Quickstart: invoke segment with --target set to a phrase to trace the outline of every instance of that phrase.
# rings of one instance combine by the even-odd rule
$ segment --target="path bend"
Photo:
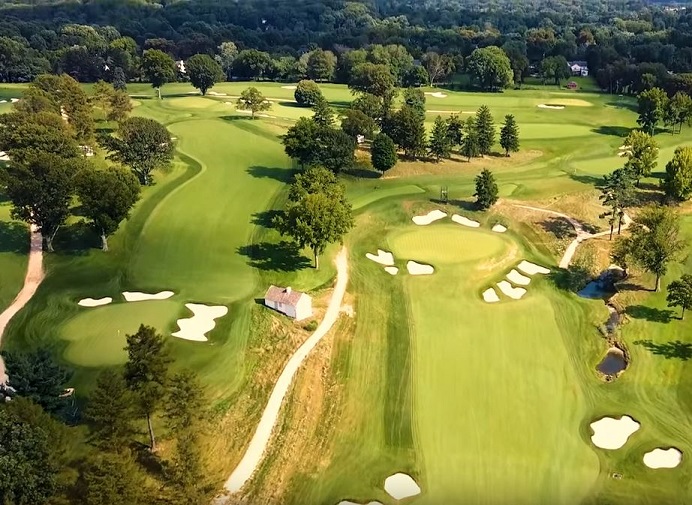
[[[278,418],[283,401],[299,368],[312,350],[322,339],[326,335],[338,318],[341,306],[348,282],[348,255],[347,250],[344,246],[336,257],[337,277],[336,285],[324,317],[314,333],[297,349],[286,364],[273,389],[256,430],[243,457],[224,485],[224,489],[230,493],[235,493],[241,490],[261,463]]]

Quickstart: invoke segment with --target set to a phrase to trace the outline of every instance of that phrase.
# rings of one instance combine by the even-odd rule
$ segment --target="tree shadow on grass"
[[[276,243],[265,242],[238,247],[238,253],[249,258],[249,264],[256,268],[267,271],[279,271],[286,272],[295,271],[311,267],[311,263],[309,259],[302,255],[301,251],[297,244],[286,240]]]
[[[626,314],[631,317],[637,319],[644,319],[651,322],[669,323],[673,316],[673,311],[668,309],[660,309],[639,305],[635,305],[629,306],[625,309]]]
[[[292,181],[296,171],[280,167],[250,166],[246,171],[247,173],[256,178],[267,178],[287,183]]]
[[[268,229],[272,229],[275,227],[273,222],[276,217],[282,215],[284,211],[278,210],[266,210],[268,211],[259,212],[252,215],[252,224],[263,227]]]
[[[101,244],[100,238],[85,221],[80,221],[69,226],[65,226],[60,229],[54,240],[55,253],[68,255],[79,256],[88,254],[89,250],[95,248],[99,248]]]
[[[641,285],[630,282],[617,282],[617,288],[619,292],[630,291],[649,291],[651,290]]]
[[[567,219],[559,217],[549,217],[539,223],[544,230],[554,235],[557,239],[576,238],[577,235],[571,223]]]
[[[604,182],[603,177],[584,174],[579,174],[573,173],[568,176],[573,180],[585,184],[589,185],[593,185],[594,187],[598,188],[602,186]]]
[[[634,342],[635,345],[642,346],[653,354],[663,356],[667,359],[679,359],[683,361],[686,361],[692,358],[692,343],[687,342],[683,342],[679,340],[671,341],[661,344],[655,343],[648,339],[644,340],[639,340]]]
[[[21,254],[26,254],[29,249],[29,232],[25,224],[14,222],[8,222],[0,221],[0,252],[11,252]]]
[[[363,179],[376,179],[381,178],[383,174],[378,171],[366,168],[360,167],[352,167],[347,169],[343,170],[343,174],[353,177]]]
[[[607,125],[603,125],[593,129],[591,131],[598,134],[612,136],[621,137],[625,137],[631,132],[632,128],[620,126]]]

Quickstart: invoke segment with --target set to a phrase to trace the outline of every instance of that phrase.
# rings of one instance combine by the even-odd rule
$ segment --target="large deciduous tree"
[[[498,201],[498,187],[493,174],[489,169],[483,169],[480,174],[475,177],[475,187],[476,189],[474,195],[476,198],[476,205],[481,210],[487,210]]]
[[[370,63],[365,63],[357,65],[353,70],[348,86],[354,92],[373,94],[381,99],[386,99],[394,94],[395,86],[395,80],[389,68],[385,65]]]
[[[384,172],[390,169],[396,165],[398,157],[397,156],[396,145],[390,137],[384,133],[379,133],[374,139],[371,146],[371,161],[374,168],[380,172]]]
[[[498,47],[494,46],[475,49],[469,58],[467,65],[467,69],[478,86],[485,90],[496,91],[509,87],[513,81],[513,73],[509,59],[505,53]]]
[[[475,129],[477,137],[480,154],[485,155],[490,154],[495,141],[496,132],[492,115],[488,107],[484,105],[478,109],[475,119]]]
[[[519,128],[513,115],[509,114],[505,116],[505,121],[500,132],[500,145],[505,151],[507,157],[509,157],[511,152],[517,152],[519,149]]]
[[[627,137],[624,142],[625,145],[629,150],[627,154],[627,160],[624,166],[632,175],[639,186],[642,177],[648,177],[656,166],[658,153],[658,145],[652,136],[642,131],[637,130],[633,130]]]
[[[137,406],[142,415],[146,417],[150,441],[150,449],[153,453],[156,449],[156,442],[152,420],[153,416],[162,404],[166,395],[166,388],[168,384],[169,366],[171,359],[163,336],[157,333],[153,327],[141,325],[136,334],[126,335],[127,343],[126,350],[128,354],[128,359],[124,371],[124,378],[129,388],[134,394]]]
[[[266,99],[258,89],[254,87],[249,87],[241,92],[241,96],[237,99],[236,107],[241,110],[251,110],[251,117],[254,119],[257,112],[265,111],[270,109],[272,105],[270,101]]]
[[[552,80],[554,84],[559,86],[561,80],[570,77],[571,73],[571,70],[565,56],[558,55],[560,56],[549,56],[542,60],[540,67],[541,74],[544,81]]]
[[[88,144],[93,140],[94,130],[93,107],[87,94],[77,81],[68,75],[53,75],[45,74],[37,77],[30,87],[35,87],[47,93],[58,106],[59,110],[73,130],[75,139],[81,143]]]
[[[108,251],[108,237],[116,231],[123,220],[128,218],[130,211],[139,198],[140,186],[138,179],[132,172],[120,167],[110,167],[104,170],[85,169],[77,174],[75,182],[76,191],[81,203],[83,215],[90,220],[93,228],[101,237],[103,251]]]
[[[353,138],[356,138],[361,135],[368,139],[372,138],[377,126],[376,122],[370,117],[361,111],[354,109],[347,109],[343,112],[343,116],[341,122],[341,129],[347,134]]]
[[[295,124],[288,129],[282,140],[286,154],[300,163],[303,167],[311,165],[317,160],[319,153],[320,141],[319,137],[320,129],[318,125],[312,119],[305,117],[301,117]]]
[[[16,112],[0,115],[0,149],[6,152],[14,162],[22,163],[29,159],[43,154],[56,156],[64,159],[77,157],[80,153],[78,145],[70,128],[60,115],[52,112],[43,111],[33,114],[28,114]]]
[[[157,91],[159,100],[161,97],[161,87],[167,83],[175,80],[176,74],[176,66],[175,62],[169,55],[162,51],[157,49],[151,49],[144,51],[141,64],[143,74],[146,78]]]
[[[429,85],[434,88],[438,81],[445,78],[455,70],[455,66],[452,58],[448,55],[441,55],[433,51],[429,51],[422,55],[421,60],[423,67],[426,71],[429,78]]]
[[[206,54],[196,54],[187,60],[186,65],[186,72],[190,79],[191,84],[200,91],[203,96],[218,82],[222,81],[225,75],[221,66],[212,58]]]
[[[324,81],[332,79],[336,66],[337,58],[331,51],[326,51],[318,48],[310,52],[307,59],[307,67],[306,72],[309,79],[320,81]]]
[[[692,308],[692,275],[688,274],[683,274],[679,280],[674,281],[669,284],[667,289],[668,291],[666,299],[669,307],[681,307],[681,319],[684,319],[685,311]]]
[[[673,158],[666,164],[666,172],[663,180],[662,185],[667,197],[673,200],[680,201],[688,200],[692,194],[692,148],[688,147],[678,147],[675,151]]]
[[[131,168],[144,186],[151,183],[151,172],[156,169],[166,167],[173,158],[174,145],[169,132],[163,125],[152,119],[137,117],[132,117],[122,122],[115,136],[110,135],[104,136],[100,139],[102,146],[111,153],[107,158],[121,163]]]
[[[642,91],[638,96],[638,111],[639,115],[637,122],[648,134],[653,136],[656,132],[656,127],[663,118],[664,111],[669,98],[662,89],[655,87],[648,90]]]
[[[302,106],[314,106],[323,95],[317,83],[311,80],[301,80],[297,85],[294,93],[294,97],[297,103]]]

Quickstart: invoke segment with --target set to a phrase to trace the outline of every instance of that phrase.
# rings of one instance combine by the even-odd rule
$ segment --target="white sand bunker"
[[[495,224],[492,228],[491,230],[494,232],[499,233],[504,233],[507,231],[507,227],[506,227],[503,225],[499,224]]]
[[[537,106],[538,108],[549,109],[560,110],[565,108],[564,106],[560,105],[552,105],[544,104],[540,104]]]
[[[612,450],[621,448],[627,441],[630,436],[639,429],[640,424],[627,415],[618,418],[606,417],[589,424],[594,433],[591,438],[594,445],[600,448]]]
[[[400,500],[420,494],[421,490],[413,478],[406,474],[402,473],[397,473],[386,478],[384,485],[385,491],[396,500]]]
[[[6,152],[2,151],[0,151],[0,161],[9,161],[10,159]]]
[[[448,215],[444,212],[438,209],[431,211],[425,215],[415,216],[412,218],[413,222],[417,225],[428,225],[435,221],[445,218]]]
[[[526,289],[522,288],[517,288],[513,287],[511,283],[507,281],[503,280],[496,284],[501,289],[502,293],[511,298],[517,300],[522,298],[526,293]]]
[[[623,144],[617,149],[622,150],[631,150],[631,146],[629,145],[625,145]]]
[[[434,273],[434,268],[430,265],[423,264],[412,261],[408,261],[406,265],[409,274],[414,275],[429,275]]]
[[[12,103],[16,103],[20,100],[17,98],[11,98],[10,101]]]
[[[215,319],[225,316],[228,312],[227,306],[209,306],[200,304],[189,303],[185,305],[194,315],[190,318],[179,319],[177,322],[180,330],[172,334],[172,336],[188,340],[206,342],[208,340],[205,334],[213,329],[216,325]]]
[[[491,287],[484,291],[482,295],[485,302],[490,303],[495,303],[500,301],[500,299],[495,290]]]
[[[447,95],[441,92],[425,92],[425,95],[428,95],[435,98],[446,98],[447,96]]]
[[[391,275],[397,275],[399,269],[396,267],[392,266],[388,266],[384,268],[385,272],[386,272]]]
[[[371,253],[366,253],[366,257],[371,260],[382,265],[389,266],[394,265],[394,259],[392,253],[378,249],[378,253],[379,254],[375,255]]]
[[[293,85],[284,85],[286,86],[281,86],[282,89],[288,89],[293,90],[297,89],[297,86]]]
[[[217,92],[213,91],[209,91],[208,90],[207,95],[214,96],[227,96],[227,94],[225,93]]]
[[[336,505],[363,505],[361,503],[344,500],[340,502]],[[382,503],[377,501],[371,501],[365,504],[366,505],[382,505]]]
[[[78,302],[78,305],[85,307],[96,307],[106,305],[112,302],[112,297],[105,297],[99,299],[87,298],[83,299]]]
[[[657,448],[647,453],[643,457],[643,461],[646,466],[653,469],[668,468],[675,468],[680,464],[682,457],[682,452],[675,448],[671,448],[665,449]]]
[[[476,228],[480,227],[480,223],[476,221],[472,220],[460,215],[456,214],[455,213],[452,217],[452,221],[453,221],[464,226]]]
[[[514,269],[508,273],[506,277],[512,283],[516,285],[526,286],[530,284],[531,278],[523,275]]]
[[[542,274],[549,274],[550,270],[549,269],[524,260],[516,267],[524,273],[529,275]]]
[[[140,292],[127,292],[127,291],[122,293],[126,301],[133,302],[151,300],[164,300],[169,298],[173,296],[175,292],[169,291],[162,291],[158,293],[152,294]]]

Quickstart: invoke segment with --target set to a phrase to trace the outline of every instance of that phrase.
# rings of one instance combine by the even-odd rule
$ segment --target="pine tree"
[[[477,135],[480,154],[485,155],[490,154],[490,153],[495,141],[495,131],[493,118],[488,107],[484,105],[478,109],[475,124]]]
[[[322,128],[329,128],[333,127],[334,123],[334,113],[330,106],[328,102],[325,98],[320,96],[313,107],[314,114],[312,119]]]
[[[90,396],[84,416],[91,426],[94,441],[97,446],[107,450],[119,450],[126,445],[133,433],[132,421],[134,417],[132,392],[128,389],[123,377],[112,369],[107,369],[99,374],[96,384],[96,388]]]
[[[451,152],[451,142],[449,138],[449,131],[446,122],[438,115],[435,121],[428,147],[430,155],[434,157],[438,161],[444,157],[446,158],[450,156]]]
[[[469,162],[472,157],[477,157],[480,153],[480,149],[478,141],[478,136],[475,124],[475,119],[472,117],[468,117],[465,128],[466,133],[461,146],[460,154],[467,157]]]
[[[505,116],[505,122],[502,127],[500,135],[500,143],[505,152],[507,157],[509,157],[511,152],[517,152],[519,149],[519,135],[518,126],[513,115],[509,114]]]
[[[464,123],[461,119],[458,114],[452,114],[447,120],[448,136],[450,140],[452,148],[456,146],[461,146],[463,141],[463,135]]]
[[[127,87],[127,82],[125,74],[121,67],[116,67],[113,74],[112,84],[114,89],[120,91],[125,91]]]
[[[380,172],[384,172],[392,168],[397,163],[397,157],[396,146],[394,142],[390,137],[383,133],[379,133],[374,139],[371,146],[371,161],[374,168]]]
[[[612,208],[604,217],[608,217],[608,221],[610,226],[610,239],[612,239],[615,224],[618,223],[618,235],[620,234],[622,222],[624,218],[626,208],[632,204],[634,184],[632,173],[625,168],[615,169],[613,173],[604,177],[605,182],[601,189],[601,194],[600,198],[604,204]]]
[[[477,198],[476,202],[477,206],[480,210],[487,210],[498,201],[498,187],[493,174],[489,169],[483,169],[481,173],[475,177],[475,184],[476,190],[474,194]]]

